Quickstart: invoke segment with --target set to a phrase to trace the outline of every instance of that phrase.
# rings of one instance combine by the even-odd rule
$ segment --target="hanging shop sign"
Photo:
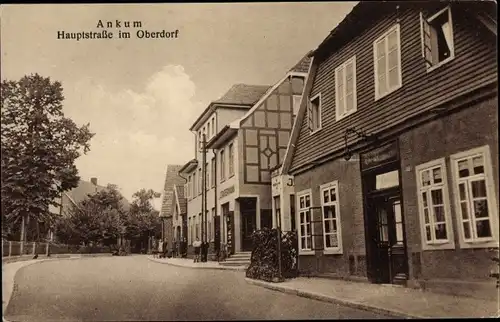
[[[381,147],[377,148],[366,153],[361,154],[361,169],[364,170],[370,169],[375,167],[395,161],[399,160],[399,153],[397,141],[391,143]]]

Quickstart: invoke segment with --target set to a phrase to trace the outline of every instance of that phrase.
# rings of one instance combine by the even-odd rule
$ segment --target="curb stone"
[[[181,264],[169,262],[167,261],[159,261],[154,259],[150,257],[148,257],[149,260],[158,263],[163,264],[167,264],[173,266],[186,268],[199,269],[204,269],[223,270],[243,271],[246,271],[246,268],[238,267],[228,267],[224,266],[216,267],[210,267],[198,266],[200,267],[185,266]]]
[[[288,294],[296,295],[297,296],[340,305],[386,315],[389,315],[395,317],[411,319],[415,319],[428,318],[423,316],[418,316],[399,311],[399,310],[388,309],[372,305],[346,300],[309,291],[298,290],[291,287],[274,285],[273,284],[248,278],[244,278],[248,284],[250,284],[263,287],[272,290]]]

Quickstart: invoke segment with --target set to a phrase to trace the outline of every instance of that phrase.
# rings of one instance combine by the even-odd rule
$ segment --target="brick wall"
[[[346,277],[350,275],[366,276],[364,222],[360,171],[359,166],[359,161],[353,158],[350,162],[340,159],[324,164],[304,173],[295,176],[295,193],[312,188],[312,207],[321,206],[320,193],[320,185],[337,180],[338,184],[339,209],[340,211],[343,254],[325,254],[321,251],[316,252],[316,255],[301,255],[299,259],[299,268],[302,272],[321,273],[331,273],[340,277]]]
[[[426,280],[431,279],[492,280],[488,276],[493,263],[490,259],[491,253],[484,248],[468,249],[460,249],[459,232],[456,219],[458,215],[453,196],[453,185],[449,155],[485,145],[489,145],[491,157],[496,198],[498,200],[498,133],[498,120],[498,98],[493,98],[463,109],[456,113],[433,121],[410,131],[400,136],[400,144],[404,210],[408,250],[413,278]],[[422,251],[420,229],[420,221],[418,209],[415,166],[430,161],[446,157],[446,163],[453,232],[455,241],[455,249],[445,250],[428,250]]]

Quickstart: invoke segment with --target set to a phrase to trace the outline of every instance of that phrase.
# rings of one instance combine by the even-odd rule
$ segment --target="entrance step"
[[[251,252],[239,252],[232,255],[224,261],[218,263],[221,265],[224,266],[243,266],[247,267],[250,265],[251,257]]]

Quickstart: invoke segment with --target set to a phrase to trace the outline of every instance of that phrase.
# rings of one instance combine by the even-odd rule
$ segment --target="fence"
[[[22,253],[21,255],[21,242],[17,241],[4,241],[2,243],[2,257],[6,257],[26,255],[34,255],[36,254],[43,255],[50,251],[50,254],[78,254],[101,253],[111,253],[112,251],[111,247],[105,246],[90,246],[70,245],[54,243],[38,242],[24,242]]]

